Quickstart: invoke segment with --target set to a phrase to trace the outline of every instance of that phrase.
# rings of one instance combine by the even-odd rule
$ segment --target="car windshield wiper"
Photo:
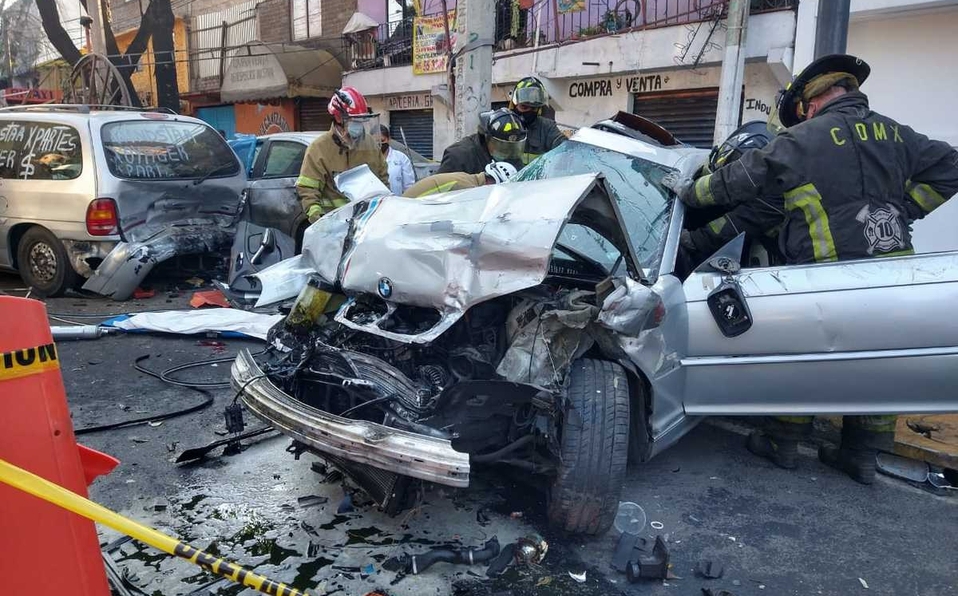
[[[216,166],[209,171],[201,177],[195,180],[193,184],[198,185],[205,181],[214,175],[227,169],[235,165],[235,162],[226,162]]]

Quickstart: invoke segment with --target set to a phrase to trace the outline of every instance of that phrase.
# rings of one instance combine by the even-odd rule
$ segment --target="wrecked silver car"
[[[157,263],[179,256],[214,253],[228,247],[233,238],[240,199],[247,178],[236,156],[217,132],[200,119],[143,110],[66,105],[48,105],[0,110],[0,175],[4,180],[4,197],[0,198],[0,267],[18,271],[27,285],[43,295],[57,295],[85,280],[84,288],[120,300],[126,299]]]
[[[613,522],[628,459],[643,462],[674,443],[705,415],[925,412],[958,410],[958,401],[946,388],[958,381],[958,330],[924,320],[932,303],[939,321],[958,296],[958,255],[945,254],[799,266],[754,261],[742,235],[704,263],[691,263],[679,246],[687,212],[668,189],[670,177],[691,175],[704,161],[708,152],[679,145],[668,134],[624,117],[585,129],[523,170],[516,182],[444,194],[423,201],[390,196],[360,199],[327,215],[307,230],[301,255],[260,272],[264,302],[297,297],[289,316],[270,333],[271,348],[257,357],[242,352],[233,365],[232,384],[250,411],[294,439],[293,452],[312,451],[341,469],[390,512],[409,506],[415,479],[456,487],[467,487],[473,467],[500,464],[549,479],[548,519],[565,532],[603,533]],[[874,323],[897,316],[917,333],[879,333]]]

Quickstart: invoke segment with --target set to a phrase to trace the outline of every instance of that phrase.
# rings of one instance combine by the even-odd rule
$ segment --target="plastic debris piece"
[[[313,495],[306,495],[308,496],[299,497],[297,501],[300,507],[305,508],[313,507],[319,505],[324,504],[328,502],[328,498],[323,496]]]
[[[575,574],[570,571],[568,573],[570,577],[574,580],[579,583],[584,583],[586,580],[586,571],[584,571],[580,574]]]
[[[720,562],[709,560],[703,560],[698,563],[697,570],[697,574],[702,577],[709,579],[720,579],[724,574],[724,565]]]
[[[664,524],[662,522],[658,521],[652,521],[650,524],[651,528],[658,530],[662,530],[664,528]]]
[[[869,587],[866,581],[862,578],[858,578],[858,580],[864,589],[869,589]]]
[[[361,569],[361,577],[365,578],[374,574],[375,572],[375,568],[371,563]]]
[[[151,427],[158,427],[162,425],[164,421],[149,421],[148,424]]]
[[[218,289],[202,291],[194,292],[190,300],[190,305],[194,308],[199,308],[206,306],[229,308],[230,306],[224,294]]]
[[[201,278],[194,276],[183,281],[188,284],[194,287],[200,287],[206,282]]]
[[[539,579],[536,583],[536,587],[547,586],[551,584],[552,582],[552,577],[550,576],[546,576],[539,578]]]
[[[353,512],[354,509],[351,495],[346,494],[341,501],[338,506],[337,510],[337,514],[341,514],[346,513]]]
[[[634,535],[638,535],[644,528],[646,524],[647,518],[645,513],[641,506],[633,502],[620,502],[614,523],[614,527],[621,533]]]
[[[144,289],[139,287],[134,290],[133,295],[133,299],[143,299],[152,298],[155,294],[155,290],[151,289]]]

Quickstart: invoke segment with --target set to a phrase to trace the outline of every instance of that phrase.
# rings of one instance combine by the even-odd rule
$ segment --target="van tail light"
[[[119,226],[117,209],[115,201],[109,198],[100,198],[92,201],[89,205],[86,214],[86,224],[87,232],[92,236],[104,236],[115,235],[119,233]]]

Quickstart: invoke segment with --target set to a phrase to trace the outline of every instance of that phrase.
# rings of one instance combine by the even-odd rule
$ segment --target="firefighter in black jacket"
[[[719,205],[733,207],[761,197],[783,196],[784,216],[769,218],[767,230],[780,225],[779,245],[789,264],[797,264],[913,254],[909,223],[930,213],[958,191],[958,152],[946,143],[935,141],[887,117],[870,110],[867,97],[857,90],[871,72],[866,62],[849,55],[830,55],[812,62],[784,91],[777,104],[780,121],[787,129],[761,150],[745,152],[741,159],[680,188],[680,199],[692,208]],[[819,459],[866,485],[874,481],[876,451],[892,448],[896,417],[882,416],[844,416],[840,448],[822,446]],[[798,441],[811,431],[812,417],[777,417],[768,432],[755,431],[748,439],[749,450],[785,468],[795,468]]]
[[[481,174],[490,162],[507,162],[518,168],[522,168],[522,155],[525,147],[527,132],[517,116],[506,108],[481,113],[477,133],[467,136],[446,148],[437,173],[454,173]]]
[[[539,156],[562,144],[567,138],[558,128],[554,121],[541,115],[548,102],[548,95],[543,84],[536,77],[525,77],[518,82],[511,93],[509,107],[516,114],[527,130],[527,139],[526,148],[522,157],[522,164],[526,165]]]

